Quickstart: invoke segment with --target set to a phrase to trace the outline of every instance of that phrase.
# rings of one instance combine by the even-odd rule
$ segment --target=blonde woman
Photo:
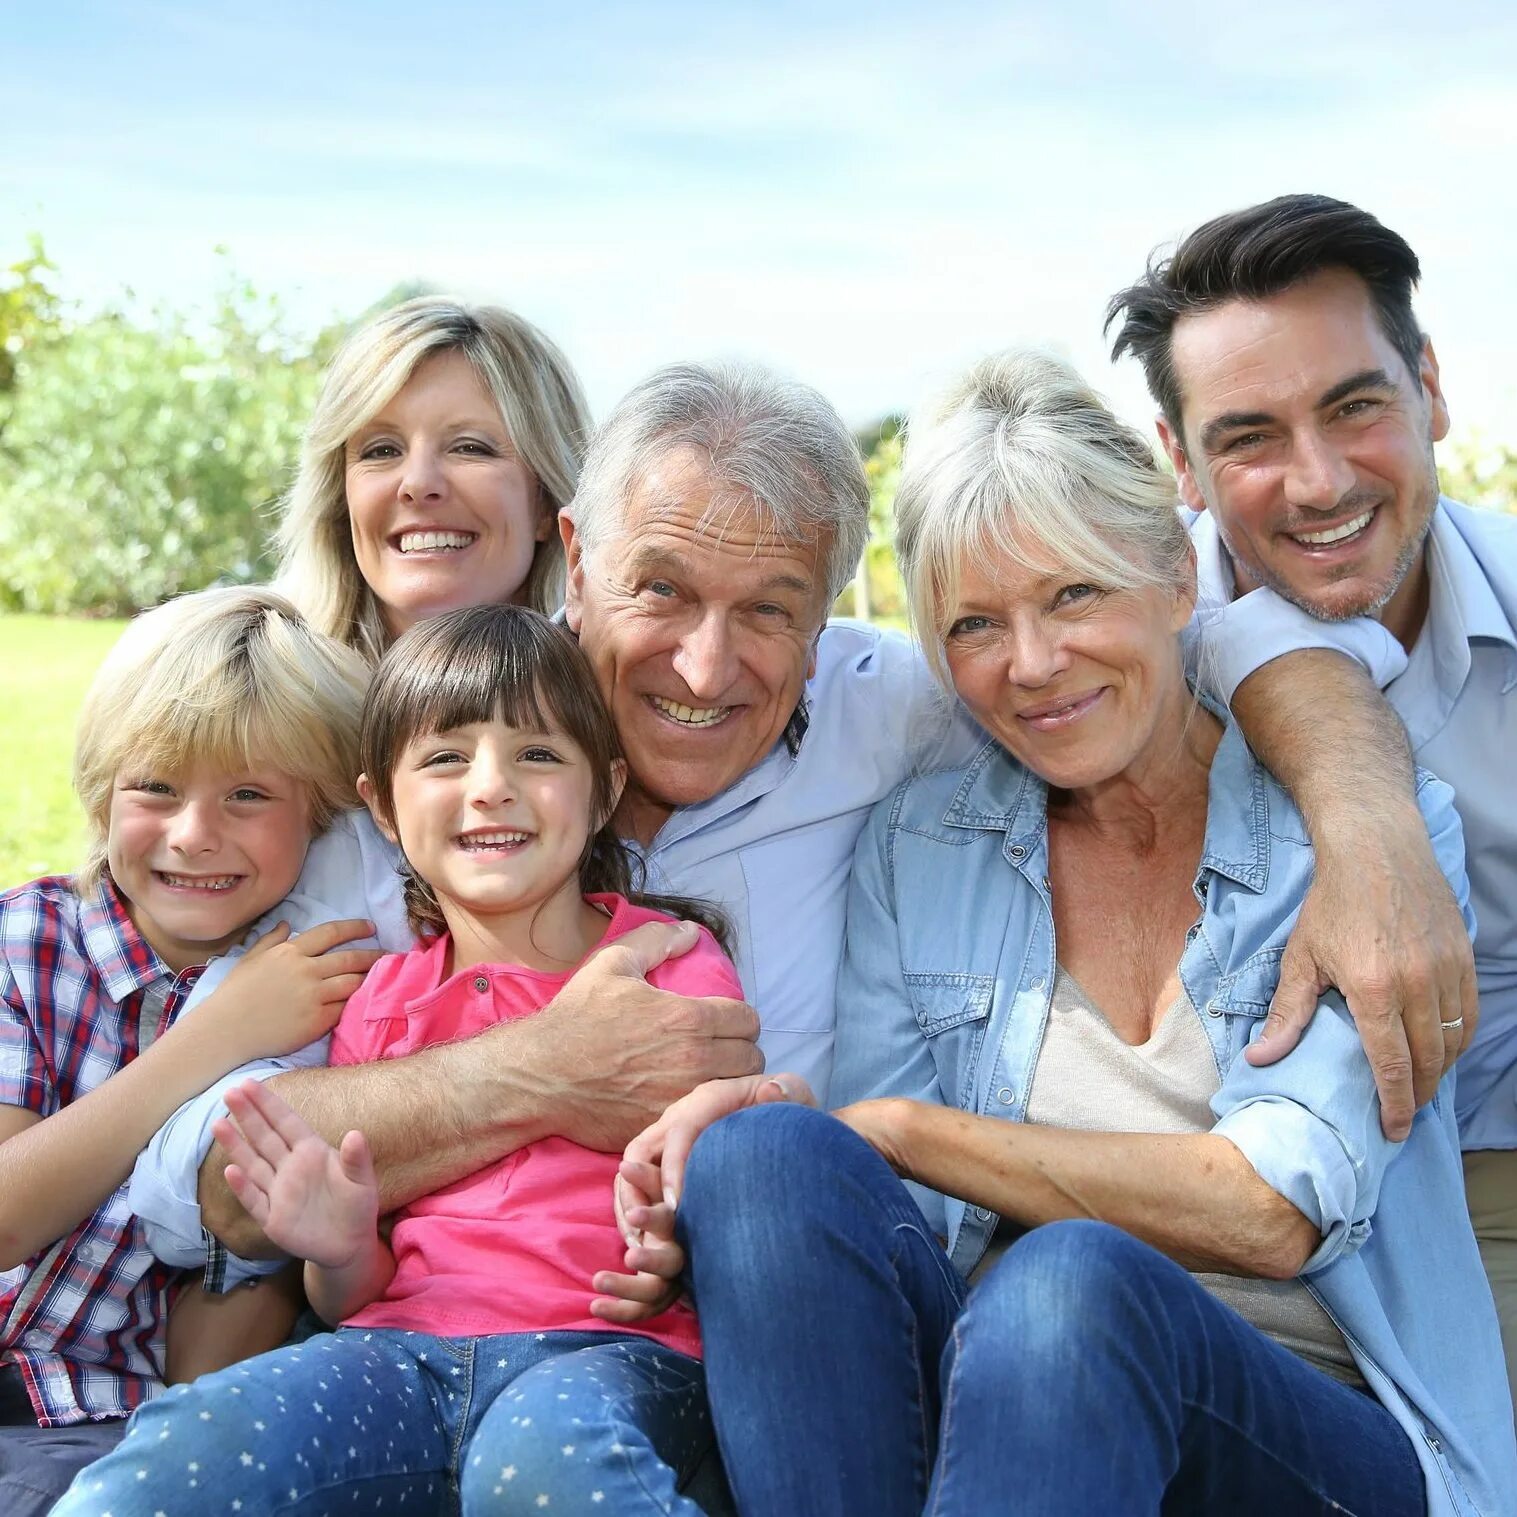
[[[507,310],[427,296],[389,309],[352,334],[332,362],[305,440],[297,480],[284,505],[278,537],[281,556],[279,583],[316,627],[375,661],[394,638],[420,619],[476,604],[514,602],[551,613],[561,601],[563,560],[556,515],[573,495],[591,423],[578,379],[562,353],[533,326]]]

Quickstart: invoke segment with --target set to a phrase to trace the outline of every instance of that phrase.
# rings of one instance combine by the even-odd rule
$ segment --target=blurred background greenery
[[[279,300],[238,279],[228,262],[220,295],[212,310],[137,309],[128,290],[114,308],[81,316],[59,295],[58,272],[38,237],[0,277],[0,886],[75,866],[82,848],[82,827],[69,785],[73,720],[82,691],[127,616],[175,595],[214,584],[266,579],[275,506],[289,483],[324,365],[350,324],[301,335],[287,321]],[[893,499],[901,460],[900,417],[891,415],[858,434],[871,486],[871,539],[860,573],[838,603],[837,612],[900,625],[905,613],[890,543]],[[1468,435],[1440,451],[1444,487],[1455,499],[1517,511],[1517,444]],[[353,320],[422,291],[404,284]]]

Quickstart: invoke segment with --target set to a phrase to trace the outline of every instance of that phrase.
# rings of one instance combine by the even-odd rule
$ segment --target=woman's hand
[[[628,1245],[624,1260],[628,1273],[598,1272],[591,1286],[601,1294],[591,1301],[590,1312],[601,1319],[622,1324],[643,1320],[667,1309],[679,1295],[685,1256],[674,1235],[674,1220],[689,1154],[699,1134],[722,1117],[749,1106],[784,1100],[818,1105],[809,1085],[799,1076],[785,1073],[708,1081],[669,1106],[661,1117],[628,1145],[614,1185],[618,1224]]]
[[[377,1242],[378,1188],[367,1142],[360,1131],[348,1131],[337,1150],[320,1137],[292,1108],[262,1082],[250,1080],[227,1092],[226,1101],[233,1120],[219,1119],[213,1126],[214,1135],[232,1160],[226,1167],[226,1181],[245,1209],[272,1242],[290,1254],[332,1270],[345,1270]]]
[[[857,1102],[834,1111],[833,1115],[867,1141],[887,1161],[898,1176],[908,1179],[912,1177],[907,1156],[907,1125],[915,1103],[902,1098],[881,1098]]]
[[[371,966],[384,956],[382,949],[350,948],[338,950],[342,944],[373,935],[373,924],[362,919],[326,922],[292,938],[288,926],[281,922],[261,937],[234,966],[223,983],[193,1015],[204,1024],[212,1018],[236,1042],[240,1055],[230,1062],[231,1069],[254,1058],[289,1055],[329,1032],[339,1019],[344,1005]]]

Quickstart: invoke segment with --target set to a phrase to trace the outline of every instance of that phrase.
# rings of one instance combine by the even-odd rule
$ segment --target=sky
[[[821,388],[856,426],[911,405],[979,355],[1011,344],[1049,347],[1074,361],[1125,415],[1146,423],[1153,413],[1135,364],[1109,365],[1100,330],[1106,299],[1140,273],[1151,250],[1217,213],[1294,189],[1331,193],[1366,207],[1409,239],[1424,263],[1419,315],[1434,338],[1458,435],[1517,441],[1517,83],[1517,5],[1476,3],[1107,4],[735,4],[543,5],[266,0],[257,7],[57,1],[0,8],[0,265],[23,253],[30,230],[44,235],[62,293],[87,311],[133,295],[183,308],[208,303],[229,265],[261,291],[278,292],[299,328],[354,314],[406,279],[512,306],[556,338],[581,372],[597,416],[657,364],[684,358],[754,357]]]

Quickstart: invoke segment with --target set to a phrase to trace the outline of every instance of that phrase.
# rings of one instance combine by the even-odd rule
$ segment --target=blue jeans
[[[274,1351],[166,1393],[135,1413],[117,1450],[80,1474],[55,1512],[63,1517],[155,1517],[376,1512],[546,1513],[669,1514],[698,1517],[700,1509],[676,1490],[713,1444],[700,1362],[642,1337],[575,1332],[449,1338],[381,1329],[343,1329]]]
[[[809,1108],[778,1104],[737,1113],[704,1133],[691,1155],[680,1217],[703,1328],[709,1393],[728,1477],[742,1517],[951,1514],[1004,1510],[1031,1517],[1137,1514],[1359,1512],[1381,1517],[1421,1517],[1425,1486],[1409,1440],[1379,1401],[1310,1367],[1215,1300],[1178,1265],[1118,1229],[1091,1221],[1047,1224],[1017,1242],[971,1294],[887,1163],[839,1121]]]

